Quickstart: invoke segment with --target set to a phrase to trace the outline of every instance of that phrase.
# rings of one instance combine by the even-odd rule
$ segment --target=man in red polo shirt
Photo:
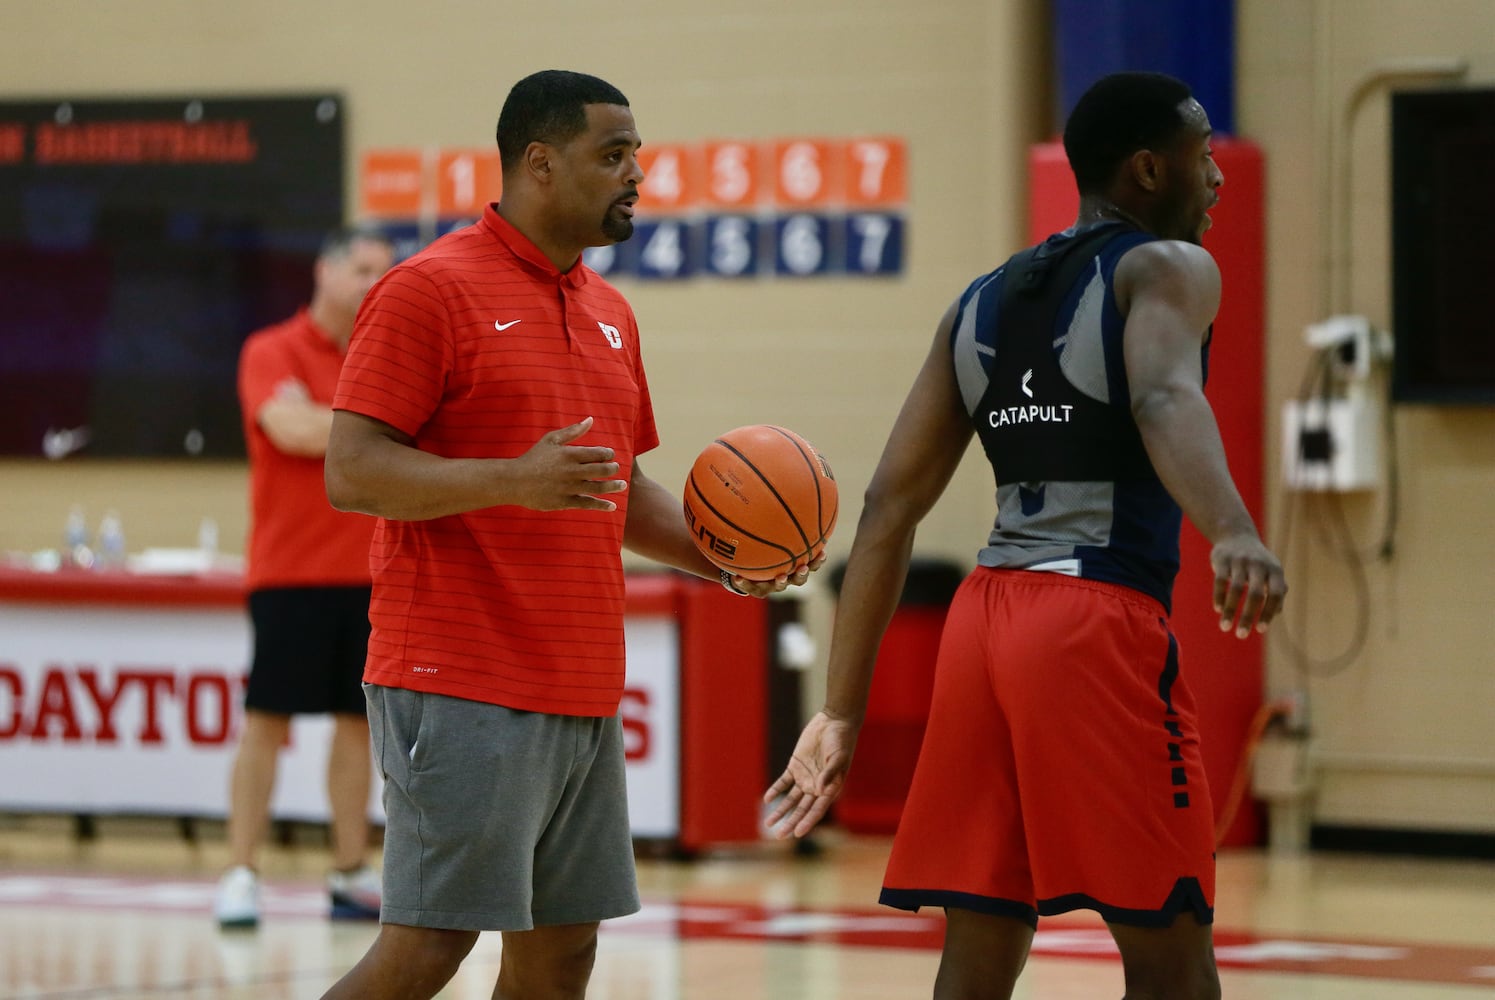
[[[367,955],[326,997],[430,998],[451,978],[483,929],[503,931],[503,955],[495,997],[583,997],[591,969],[599,921],[638,910],[618,708],[623,683],[625,591],[621,547],[714,581],[720,575],[690,541],[678,498],[644,475],[636,457],[658,444],[633,311],[621,294],[579,261],[584,248],[627,240],[642,174],[635,156],[641,142],[626,97],[602,79],[548,70],[516,83],[497,121],[505,193],[477,223],[446,237],[394,269],[374,288],[362,309],[338,391],[327,463],[327,493],[336,507],[379,515],[373,546],[372,630],[365,684],[377,758],[386,778],[383,928]],[[721,576],[724,586],[761,596],[807,578],[803,572],[761,585]]]
[[[249,458],[251,519],[246,578],[255,650],[245,700],[245,721],[231,778],[228,829],[231,868],[222,877],[215,900],[215,916],[222,927],[253,927],[258,921],[258,880],[253,866],[267,827],[278,758],[294,714],[331,713],[334,721],[327,778],[332,821],[334,872],[329,876],[332,916],[376,918],[379,906],[379,875],[364,863],[369,837],[367,813],[371,774],[368,725],[360,682],[368,635],[370,517],[334,511],[324,494],[323,457],[332,421],[331,404],[358,307],[371,286],[391,265],[394,253],[388,240],[376,231],[348,228],[330,233],[317,256],[311,304],[288,320],[249,336],[240,355],[238,386]]]

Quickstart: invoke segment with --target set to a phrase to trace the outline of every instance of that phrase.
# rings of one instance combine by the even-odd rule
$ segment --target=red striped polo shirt
[[[334,406],[377,419],[410,435],[421,450],[448,457],[517,458],[546,433],[592,416],[594,427],[574,444],[611,446],[626,481],[636,456],[658,445],[633,312],[621,293],[580,263],[564,274],[490,206],[480,221],[443,238],[386,273],[361,307]],[[617,510],[538,512],[509,504],[426,521],[379,520],[372,543],[372,632],[365,677],[370,682],[557,714],[601,716],[616,712],[623,684],[625,583],[620,554],[629,495],[611,494]]]

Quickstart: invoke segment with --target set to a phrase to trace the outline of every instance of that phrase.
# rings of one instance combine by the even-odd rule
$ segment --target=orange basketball
[[[806,566],[823,551],[837,520],[839,491],[828,463],[806,440],[788,429],[770,425],[751,425],[728,431],[709,444],[695,460],[684,489],[684,516],[698,548],[715,565],[751,581],[766,581]]]

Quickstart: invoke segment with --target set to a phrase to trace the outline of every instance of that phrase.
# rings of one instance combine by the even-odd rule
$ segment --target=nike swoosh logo
[[[517,319],[506,323],[502,323],[495,321],[494,325],[496,330],[502,332],[522,321]]]

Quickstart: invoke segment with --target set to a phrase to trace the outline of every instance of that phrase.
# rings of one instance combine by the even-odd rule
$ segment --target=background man
[[[371,518],[334,511],[324,492],[323,459],[332,422],[331,404],[358,308],[370,287],[393,263],[393,249],[384,235],[351,227],[328,235],[316,260],[311,303],[287,321],[250,335],[241,353],[238,385],[249,455],[251,512],[246,578],[255,650],[245,700],[245,721],[231,777],[228,828],[231,867],[219,881],[214,913],[223,927],[253,927],[259,916],[256,858],[267,829],[279,754],[294,714],[331,713],[334,721],[326,780],[332,820],[333,871],[328,876],[333,917],[378,917],[381,880],[365,862],[369,836],[367,815],[371,778],[369,730],[360,682],[367,649]]]

